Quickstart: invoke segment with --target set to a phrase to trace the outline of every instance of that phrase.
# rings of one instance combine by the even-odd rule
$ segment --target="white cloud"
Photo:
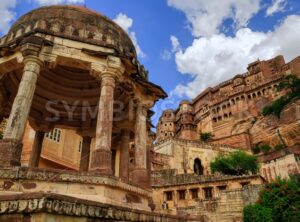
[[[170,39],[172,46],[172,52],[176,52],[176,51],[180,50],[180,44],[178,38],[172,35],[170,38]]]
[[[143,57],[141,58],[145,57],[145,55],[138,43],[136,35],[136,33],[131,31],[130,29],[132,28],[133,23],[133,19],[129,17],[125,14],[121,13],[119,13],[114,20],[114,22],[115,22],[126,31],[129,35],[132,41],[135,46],[138,56]]]
[[[173,54],[174,53],[180,50],[181,48],[178,38],[175,36],[171,35],[170,37],[170,41],[172,46],[172,49],[171,50],[167,50],[165,49],[161,54],[161,58],[164,60],[170,60],[172,58]]]
[[[229,18],[233,20],[236,28],[238,29],[244,27],[246,27],[248,23],[252,16],[260,10],[260,0],[198,0],[168,0],[168,5],[173,7],[184,12],[188,20],[192,26],[192,34],[196,37],[205,36],[203,37],[208,37],[218,33],[221,26],[224,20]]]
[[[12,21],[14,20],[15,16],[14,8],[16,7],[16,0],[2,0],[0,4],[0,12],[1,16],[0,23],[0,33],[4,34],[8,31]]]
[[[32,0],[36,3],[40,5],[48,5],[63,4],[70,4],[85,3],[85,0]]]
[[[284,55],[287,61],[299,55],[300,43],[299,39],[300,33],[300,16],[294,15],[290,15],[272,32],[255,32],[247,28],[240,28],[234,37],[229,37],[222,34],[216,34],[207,38],[198,38],[193,41],[192,45],[185,49],[178,51],[175,55],[177,68],[180,73],[189,75],[193,77],[192,81],[185,85],[180,84],[174,89],[173,93],[179,96],[186,96],[193,98],[203,90],[209,86],[213,86],[232,77],[237,74],[246,72],[246,68],[248,64],[258,59],[268,59],[280,54]]]
[[[170,60],[172,57],[172,53],[168,50],[164,50],[161,54],[161,58],[164,60]]]
[[[278,12],[283,11],[287,3],[287,0],[273,0],[272,5],[268,7],[266,11],[266,15],[269,16],[273,15],[273,14]]]

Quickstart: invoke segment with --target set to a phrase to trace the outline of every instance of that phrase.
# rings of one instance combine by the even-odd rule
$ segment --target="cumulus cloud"
[[[168,0],[168,5],[184,12],[188,20],[191,25],[192,33],[195,37],[201,37],[199,36],[209,37],[215,34],[219,33],[221,25],[225,19],[232,19],[234,22],[236,30],[243,27],[246,27],[251,17],[260,10],[260,0],[198,0]]]
[[[36,3],[40,5],[48,5],[63,4],[70,4],[85,3],[85,0],[32,0]]]
[[[234,37],[230,37],[223,34],[215,34],[210,37],[195,38],[192,45],[183,50],[179,50],[175,55],[176,62],[178,71],[183,74],[189,75],[193,77],[192,81],[185,85],[179,84],[172,93],[181,96],[186,96],[193,98],[203,90],[209,86],[213,86],[238,74],[246,72],[246,68],[249,63],[259,59],[268,59],[280,54],[284,55],[287,61],[299,55],[300,43],[299,39],[300,33],[300,16],[292,15],[286,18],[281,24],[276,27],[274,31],[265,33],[263,32],[255,32],[248,28],[242,28],[237,31]]]
[[[269,16],[273,15],[273,14],[278,12],[283,11],[287,3],[287,1],[285,0],[273,0],[272,5],[268,7],[266,11],[266,15]]]
[[[135,46],[138,56],[143,57],[145,57],[145,55],[138,43],[136,35],[136,33],[130,30],[132,27],[133,23],[133,19],[129,17],[125,14],[121,13],[119,13],[114,20],[114,21],[128,33],[132,41]]]
[[[12,21],[14,20],[15,16],[14,8],[16,7],[16,0],[2,0],[0,6],[0,12],[1,16],[0,25],[0,33],[5,34],[8,30],[10,26]]]

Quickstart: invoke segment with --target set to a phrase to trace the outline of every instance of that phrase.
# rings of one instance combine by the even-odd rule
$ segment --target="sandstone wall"
[[[251,142],[250,135],[247,133],[240,133],[242,134],[233,135],[228,137],[217,139],[213,141],[212,140],[212,144],[226,144],[230,146],[242,149],[249,150],[251,149]]]
[[[296,145],[296,146],[277,151],[270,152],[270,153],[259,156],[258,158],[261,163],[261,174],[266,180],[266,181],[270,182],[274,181],[277,177],[280,177],[284,179],[288,179],[291,177],[289,176],[300,174],[300,146]]]
[[[196,141],[185,140],[175,139],[170,139],[156,144],[154,147],[154,152],[160,153],[165,155],[165,159],[164,166],[160,169],[176,169],[180,175],[180,173],[194,173],[194,164],[197,157],[201,162],[202,167],[204,175],[208,175],[210,172],[210,163],[216,158],[219,153],[228,153],[236,150],[232,148],[227,146],[213,144],[209,144],[203,143]]]

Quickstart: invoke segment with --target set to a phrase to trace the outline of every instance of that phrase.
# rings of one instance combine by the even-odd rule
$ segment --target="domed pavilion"
[[[147,142],[152,108],[156,101],[166,97],[166,93],[158,86],[148,81],[148,73],[138,61],[135,48],[129,36],[122,28],[106,17],[85,7],[60,5],[39,8],[26,14],[16,21],[7,34],[0,39],[0,119],[9,118],[3,138],[0,142],[0,219],[4,221],[156,221],[179,221],[178,217],[170,218],[152,213],[154,207],[151,198],[149,160]],[[44,135],[56,127],[66,129],[74,129],[83,139],[83,144],[79,172],[37,168],[42,146]],[[22,140],[27,122],[36,132],[29,168],[21,165]],[[116,177],[112,172],[112,150],[116,145],[121,147],[120,177]],[[129,142],[131,138],[134,142],[134,169],[129,171]],[[90,153],[91,139],[95,139],[95,149]]]

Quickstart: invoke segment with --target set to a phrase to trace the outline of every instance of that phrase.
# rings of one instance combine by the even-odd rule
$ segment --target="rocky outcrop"
[[[252,137],[252,143],[254,144],[265,143],[271,145],[269,146],[274,146],[278,144],[283,144],[287,146],[292,146],[300,142],[300,100],[297,101],[286,106],[281,113],[280,118],[278,118],[273,115],[265,116],[266,117],[260,116],[257,120],[249,130]]]

